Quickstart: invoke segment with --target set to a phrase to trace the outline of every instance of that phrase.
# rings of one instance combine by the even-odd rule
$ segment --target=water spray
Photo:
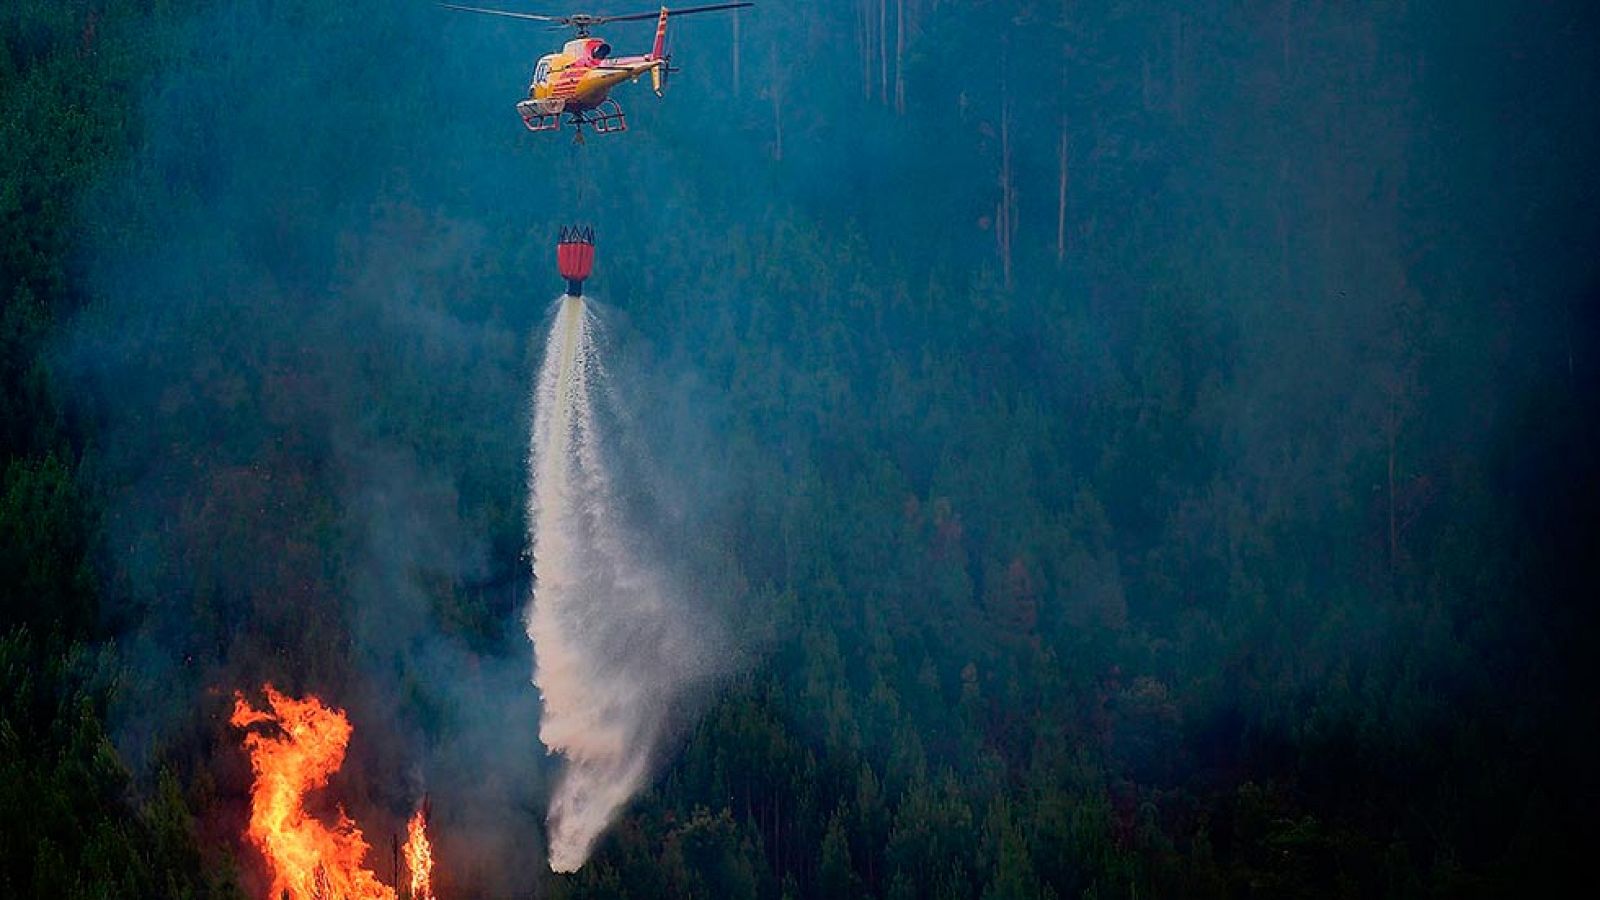
[[[671,710],[705,674],[703,640],[685,614],[684,597],[649,551],[648,535],[620,501],[613,455],[622,451],[605,424],[625,395],[607,388],[595,309],[581,291],[594,260],[594,233],[590,228],[563,228],[557,246],[557,263],[568,290],[557,302],[533,399],[533,425],[530,443],[528,518],[535,588],[525,623],[535,656],[534,682],[542,699],[539,738],[549,752],[564,758],[547,817],[550,869],[573,873],[585,863],[597,839],[644,783],[670,725]]]

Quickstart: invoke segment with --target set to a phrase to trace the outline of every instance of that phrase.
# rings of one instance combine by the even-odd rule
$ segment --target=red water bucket
[[[595,252],[593,228],[586,226],[563,226],[560,230],[557,249],[558,272],[568,281],[568,295],[581,296],[583,283],[592,273]]]

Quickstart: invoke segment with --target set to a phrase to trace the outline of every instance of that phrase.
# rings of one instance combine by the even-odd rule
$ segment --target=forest
[[[1561,896],[1585,881],[1599,795],[1595,586],[1600,574],[1600,10],[1581,0],[1343,3],[1320,0],[776,0],[674,23],[672,84],[659,101],[644,82],[616,89],[630,125],[621,135],[528,134],[516,117],[534,61],[568,35],[410,0],[5,0],[0,23],[0,898],[268,898],[272,875],[248,839],[253,765],[229,713],[268,684],[348,711],[350,750],[312,813],[361,823],[379,880],[402,883],[394,836],[427,804],[437,898],[1093,898]],[[675,699],[647,781],[573,874],[548,867],[545,812],[557,771],[541,740],[530,640],[530,392],[553,313],[556,229],[577,221],[596,229],[595,294],[628,464],[616,480],[717,648],[696,688]],[[652,22],[602,28],[621,54],[648,48]]]

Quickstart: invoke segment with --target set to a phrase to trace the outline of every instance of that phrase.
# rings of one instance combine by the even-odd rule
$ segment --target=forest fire
[[[314,695],[298,700],[278,692],[270,684],[263,687],[269,708],[259,711],[238,692],[230,724],[245,730],[259,725],[276,726],[248,731],[243,741],[255,772],[247,837],[263,854],[273,877],[268,897],[298,900],[397,900],[396,890],[380,882],[363,864],[369,847],[360,830],[340,807],[336,822],[331,827],[311,815],[304,806],[307,794],[326,786],[331,775],[341,767],[353,729],[343,711],[327,707]],[[430,898],[431,850],[423,830],[425,817],[421,811],[411,820],[405,853],[412,870],[411,898]]]
[[[410,876],[410,900],[433,900],[431,885],[431,874],[433,863],[431,846],[426,834],[426,816],[425,809],[419,809],[409,821],[407,842],[401,848]]]

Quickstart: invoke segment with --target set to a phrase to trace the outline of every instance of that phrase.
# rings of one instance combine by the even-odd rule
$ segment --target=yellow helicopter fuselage
[[[610,47],[605,41],[594,38],[581,38],[568,42],[560,52],[544,56],[538,62],[529,90],[529,99],[544,101],[563,101],[567,110],[591,110],[605,101],[611,88],[625,81],[632,80],[666,65],[665,59],[647,55],[613,58],[609,56]]]

